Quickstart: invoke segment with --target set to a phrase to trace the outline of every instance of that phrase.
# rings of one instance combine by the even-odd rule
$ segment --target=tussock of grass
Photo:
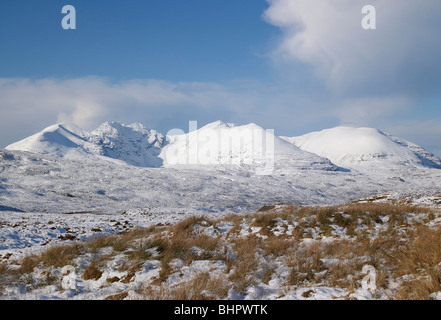
[[[95,259],[93,259],[89,266],[86,268],[82,276],[82,279],[87,280],[97,280],[101,277],[103,273],[100,269],[99,266],[99,262]]]
[[[247,287],[255,281],[256,271],[258,264],[256,257],[256,253],[258,249],[260,242],[256,237],[251,236],[241,239],[237,239],[234,244],[234,250],[237,254],[236,258],[229,260],[229,268],[233,269],[230,274],[229,279],[233,284],[235,290],[240,293],[244,292]]]
[[[151,300],[207,300],[222,299],[226,298],[229,290],[228,282],[225,276],[221,275],[211,275],[207,272],[202,272],[189,281],[181,285],[172,287],[162,285],[156,288],[148,287],[142,292]]]
[[[77,244],[73,244],[71,245],[63,245],[55,246],[51,247],[42,253],[40,257],[41,261],[48,267],[54,267],[58,268],[67,265],[71,264],[72,260],[77,257],[81,254],[81,247]]]

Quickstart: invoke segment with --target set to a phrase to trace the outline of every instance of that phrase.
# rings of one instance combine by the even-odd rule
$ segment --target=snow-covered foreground
[[[0,266],[0,299],[126,299],[130,300],[147,299],[173,300],[202,299],[252,300],[261,299],[275,300],[282,299],[438,299],[441,295],[438,278],[441,274],[440,262],[441,214],[439,209],[375,203],[368,199],[359,203],[340,206],[312,208],[280,205],[266,207],[252,215],[231,215],[216,220],[205,217],[193,217],[169,226],[158,224],[146,229],[135,229],[113,236],[95,238],[88,242],[68,241],[62,246],[48,246],[39,253],[21,259],[9,257]]]

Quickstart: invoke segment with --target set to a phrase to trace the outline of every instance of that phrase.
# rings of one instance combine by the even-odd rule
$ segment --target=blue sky
[[[419,144],[441,155],[441,41],[439,35],[441,28],[441,3],[437,0],[410,0],[368,1],[377,8],[377,30],[363,30],[361,9],[367,2],[360,0],[172,0],[43,0],[2,0],[0,6],[0,148],[58,122],[72,122],[87,130],[95,129],[103,121],[139,122],[164,133],[173,128],[187,129],[189,120],[196,120],[202,125],[219,119],[240,124],[254,122],[281,135],[293,136],[343,124],[376,127]],[[74,5],[77,12],[77,30],[64,30],[61,26],[63,5]]]
[[[262,58],[268,51],[271,37],[277,33],[277,29],[264,22],[261,16],[267,5],[266,0],[212,0],[208,1],[194,0],[133,0],[126,2],[119,0],[70,1],[58,0],[37,1],[33,0],[5,0],[0,3],[0,19],[2,47],[2,58],[0,62],[1,76],[6,77],[79,77],[87,75],[102,76],[120,80],[143,78],[173,81],[200,81],[205,82],[222,81],[240,78],[253,78],[265,79],[269,74],[268,64]],[[74,5],[77,12],[77,30],[66,31],[61,28],[61,8],[68,3]]]

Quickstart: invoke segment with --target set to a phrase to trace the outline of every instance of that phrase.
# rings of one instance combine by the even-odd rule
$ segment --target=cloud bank
[[[294,128],[306,122],[326,118],[329,114],[320,113],[319,117],[312,115],[311,110],[315,108],[320,109],[321,105],[313,105],[289,90],[255,81],[232,81],[225,83],[178,83],[156,80],[143,80],[113,81],[109,79],[96,77],[85,77],[70,79],[48,78],[39,79],[7,78],[0,79],[0,125],[3,133],[0,139],[0,145],[4,146],[55,123],[66,122],[73,123],[87,130],[92,130],[105,121],[118,121],[124,123],[139,122],[165,133],[171,128],[178,128],[187,131],[189,120],[196,120],[202,125],[219,119],[240,124],[255,122],[270,129],[275,128],[281,130],[286,129],[285,134],[296,134],[289,128]]]

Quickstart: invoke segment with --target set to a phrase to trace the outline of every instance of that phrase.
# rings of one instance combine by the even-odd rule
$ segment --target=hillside
[[[123,125],[116,122],[105,122],[94,131],[88,132],[83,130],[72,124],[59,124],[48,127],[42,131],[20,141],[7,146],[6,150],[24,151],[69,159],[84,160],[90,159],[99,160],[103,157],[119,160],[132,165],[143,167],[158,167],[162,165],[162,161],[158,157],[165,138],[158,131],[146,129],[143,125],[136,123],[129,125]]]
[[[68,229],[76,230],[84,239],[94,234],[89,227],[89,223],[98,223],[102,232],[114,232],[118,229],[113,221],[119,220],[132,226],[145,226],[155,222],[170,223],[195,214],[217,217],[234,213],[250,212],[266,205],[277,203],[301,205],[336,205],[356,199],[387,194],[391,196],[424,199],[437,198],[441,193],[441,171],[438,167],[439,159],[415,144],[385,134],[375,129],[351,129],[339,128],[309,135],[300,146],[321,146],[323,153],[334,161],[301,149],[254,124],[238,126],[218,121],[187,134],[166,137],[139,124],[123,125],[116,123],[105,123],[90,133],[71,125],[55,125],[0,151],[0,223],[4,222],[0,231],[0,252],[21,251],[27,248],[37,248],[65,236]],[[203,163],[190,164],[191,157],[196,154]]]
[[[163,149],[160,156],[164,161],[164,166],[183,165],[245,165],[254,166],[285,167],[310,170],[326,170],[331,171],[339,169],[327,159],[299,149],[270,132],[255,124],[251,124],[240,126],[217,121],[187,134],[168,137],[169,142]]]
[[[329,159],[334,163],[340,166],[354,168],[361,168],[369,166],[379,168],[390,167],[398,165],[403,166],[420,166],[441,169],[441,159],[435,156],[421,147],[400,138],[394,137],[377,129],[363,127],[359,128],[353,127],[337,127],[316,132],[309,133],[298,137],[284,137],[284,139],[304,150],[308,151]]]

